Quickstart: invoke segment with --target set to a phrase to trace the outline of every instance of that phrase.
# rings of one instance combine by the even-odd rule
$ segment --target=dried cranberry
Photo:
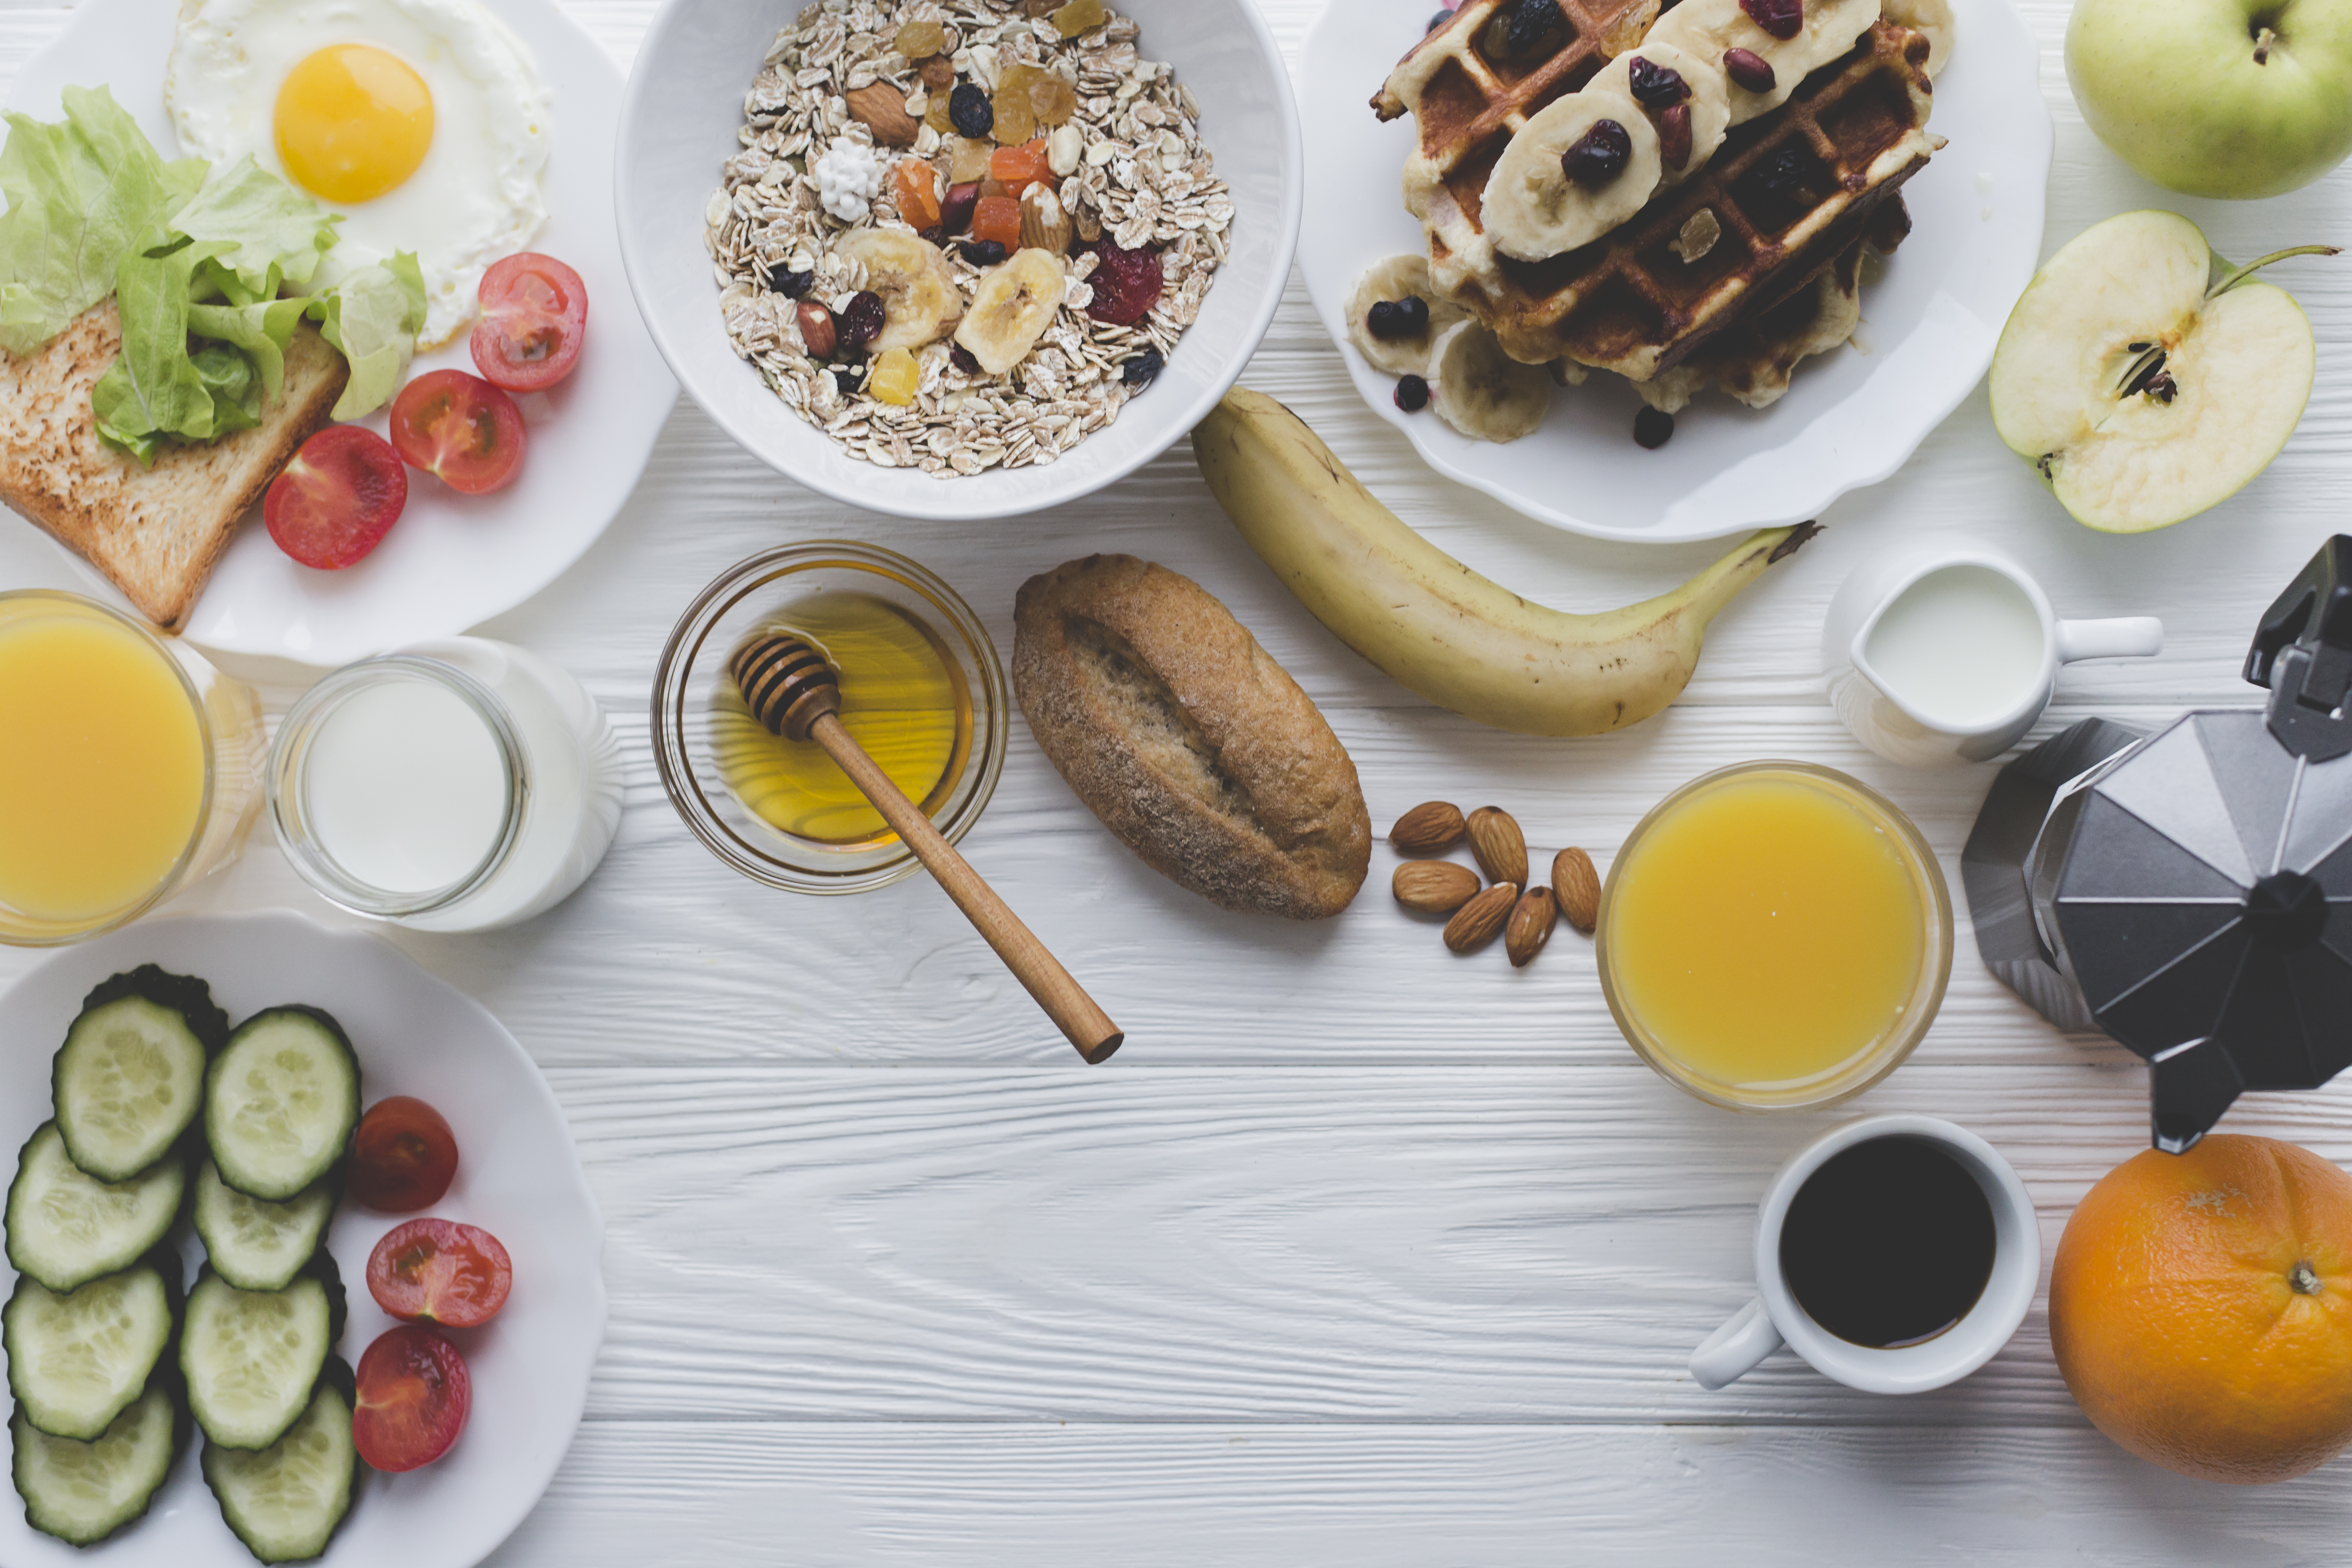
[[[977,139],[988,136],[993,131],[995,117],[992,103],[987,92],[973,82],[962,82],[954,88],[950,99],[950,118],[957,132],[968,139]]]
[[[981,187],[978,181],[950,186],[941,205],[940,226],[951,234],[961,234],[969,229],[975,211]]]
[[[1164,285],[1164,272],[1159,253],[1147,247],[1127,251],[1107,237],[1091,247],[1099,262],[1089,280],[1095,294],[1087,312],[1095,320],[1116,325],[1132,325],[1145,319],[1160,300]]]
[[[1141,354],[1127,361],[1123,368],[1121,379],[1126,385],[1139,390],[1150,384],[1165,367],[1164,357],[1157,348],[1147,348]]]
[[[814,285],[815,274],[812,271],[793,271],[781,264],[770,268],[768,276],[771,290],[798,300]]]
[[[869,290],[856,294],[837,318],[837,338],[842,350],[862,351],[880,335],[886,323],[886,305],[881,296]]]
[[[1795,38],[1803,28],[1802,0],[1740,0],[1741,8],[1759,27],[1775,38],[1785,41]]]
[[[1734,84],[1748,91],[1759,94],[1771,92],[1777,85],[1776,72],[1769,63],[1752,51],[1736,47],[1726,50],[1722,62],[1727,74]]]
[[[1612,120],[1598,121],[1565,152],[1562,157],[1563,173],[1570,182],[1594,189],[1610,184],[1623,172],[1633,147],[1626,127]]]
[[[1003,264],[1008,254],[1005,247],[1001,242],[993,240],[979,241],[966,240],[960,246],[964,258],[975,267],[984,268],[992,268]]]
[[[1637,55],[1630,63],[1629,83],[1632,95],[1643,105],[1657,108],[1681,103],[1690,96],[1690,89],[1679,73],[1669,68],[1657,66]]]
[[[1557,0],[1519,0],[1507,26],[1506,47],[1510,58],[1520,60],[1535,55],[1555,53],[1564,40],[1565,21]]]
[[[982,374],[982,366],[970,351],[959,343],[951,347],[950,361],[952,366],[961,373],[968,376]]]
[[[1662,110],[1657,117],[1662,159],[1667,168],[1679,171],[1687,164],[1693,152],[1694,139],[1690,105],[1678,103]]]
[[[1426,407],[1430,399],[1430,389],[1426,381],[1421,376],[1409,374],[1399,379],[1394,395],[1394,402],[1401,410],[1409,413],[1416,413]]]
[[[1633,429],[1634,440],[1644,449],[1654,450],[1664,446],[1674,436],[1675,420],[1672,415],[1654,407],[1644,406],[1637,415]]]

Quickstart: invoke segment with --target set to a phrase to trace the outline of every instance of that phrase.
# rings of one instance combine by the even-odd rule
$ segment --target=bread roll
[[[1351,901],[1368,873],[1371,830],[1354,765],[1311,700],[1219,602],[1187,577],[1127,555],[1096,555],[1032,578],[1018,593],[1013,679],[1018,700],[1040,745],[1083,802],[1131,850],[1174,882],[1226,908],[1308,921],[1335,915]]]

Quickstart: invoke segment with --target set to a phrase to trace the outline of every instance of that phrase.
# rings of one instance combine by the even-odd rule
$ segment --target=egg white
[[[279,90],[293,69],[316,50],[341,44],[369,44],[400,58],[424,79],[432,96],[436,125],[422,164],[401,186],[362,204],[320,203],[343,218],[320,275],[320,286],[405,249],[417,254],[429,309],[419,346],[435,347],[463,331],[477,311],[478,281],[491,262],[525,247],[549,216],[540,181],[551,144],[551,101],[523,45],[477,0],[184,0],[167,72],[164,97],[184,152],[219,163],[250,153],[265,169],[287,176],[276,143],[274,115]]]

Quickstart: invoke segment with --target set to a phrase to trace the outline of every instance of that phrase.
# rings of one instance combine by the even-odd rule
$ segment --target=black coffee
[[[1976,1305],[1991,1276],[1996,1249],[1995,1219],[1989,1198],[1970,1172],[1937,1143],[1892,1135],[1858,1144],[1833,1156],[1805,1182],[1790,1205],[1782,1227],[1780,1251],[1782,1272],[1798,1303],[1825,1330],[1844,1341],[1870,1348],[1896,1348],[1932,1340],[1957,1325]]]

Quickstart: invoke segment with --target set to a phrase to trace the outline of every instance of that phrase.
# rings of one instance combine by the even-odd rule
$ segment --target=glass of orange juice
[[[1699,1099],[1740,1110],[1818,1109],[1861,1093],[1904,1062],[1932,1024],[1948,979],[1953,942],[1951,900],[1939,865],[1915,826],[1887,800],[1842,773],[1797,762],[1758,762],[1711,773],[1675,792],[1643,819],[1612,865],[1601,902],[1597,958],[1605,995],[1625,1037],[1660,1075]]]
[[[0,942],[44,947],[79,941],[121,926],[234,858],[256,815],[264,744],[259,706],[250,689],[225,678],[192,652],[160,637],[143,625],[79,595],[50,591],[0,592]]]

